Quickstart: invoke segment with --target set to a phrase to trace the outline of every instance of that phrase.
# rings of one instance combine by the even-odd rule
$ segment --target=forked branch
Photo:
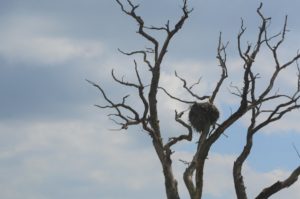
[[[225,46],[222,42],[222,33],[220,33],[219,38],[218,46],[217,51],[217,58],[219,62],[219,66],[221,67],[221,72],[222,70],[221,76],[212,94],[212,95],[209,100],[212,104],[213,103],[215,98],[216,98],[217,93],[218,93],[223,82],[228,76],[227,69],[226,60],[227,62],[226,46],[227,48],[228,42]]]
[[[200,96],[193,92],[192,89],[195,85],[194,83],[192,86],[188,87],[187,84],[186,80],[178,75],[176,71],[175,70],[175,75],[182,83],[183,88],[193,97],[196,98],[196,99],[201,101],[202,100],[208,99],[211,96]],[[198,81],[199,83],[201,82],[199,81]]]
[[[192,140],[192,136],[193,130],[192,132],[192,127],[181,119],[181,118],[184,113],[185,112],[182,112],[178,113],[175,109],[175,121],[179,123],[188,130],[188,134],[183,134],[177,137],[175,137],[169,138],[169,142],[163,147],[165,148],[169,148],[174,145],[178,142],[179,142],[183,140],[191,141]]]
[[[267,32],[267,24],[270,20],[270,18],[265,18],[261,12],[262,4],[261,4],[257,11],[262,21],[262,24],[259,30],[258,39],[252,52],[249,57],[251,46],[248,46],[246,52],[242,54],[240,49],[240,43],[239,46],[240,56],[244,61],[245,74],[248,68],[248,80],[244,77],[244,84],[249,80],[250,89],[247,94],[241,94],[240,96],[243,101],[243,96],[246,96],[248,102],[247,109],[252,111],[250,124],[247,131],[246,143],[242,151],[234,163],[233,172],[234,181],[236,193],[238,199],[247,199],[246,188],[243,178],[242,171],[243,164],[249,155],[252,148],[254,135],[260,130],[266,126],[280,119],[289,112],[300,108],[298,103],[300,91],[298,87],[294,94],[290,96],[286,94],[280,94],[276,91],[274,95],[270,95],[271,91],[273,90],[274,84],[280,72],[295,62],[300,58],[299,53],[289,61],[282,65],[281,65],[277,55],[277,50],[284,40],[285,36],[287,22],[287,18],[285,18],[285,22],[283,26],[282,38],[277,42],[275,46],[271,48],[270,40],[280,35],[278,34],[269,38]],[[266,88],[256,97],[256,78],[251,69],[252,64],[261,47],[265,43],[273,54],[273,58],[275,62],[275,67]],[[299,174],[298,167],[286,181],[282,182],[278,182],[268,188],[264,189],[257,199],[265,199],[281,189],[294,183]],[[267,103],[276,105],[272,109],[266,110],[262,110],[263,105]],[[264,120],[258,123],[260,115],[270,114]],[[238,41],[240,41],[245,28],[242,28],[242,30],[238,37]],[[281,103],[276,102],[276,100],[281,99]],[[247,98],[248,93],[251,95]],[[298,83],[299,81],[299,74],[298,76]]]

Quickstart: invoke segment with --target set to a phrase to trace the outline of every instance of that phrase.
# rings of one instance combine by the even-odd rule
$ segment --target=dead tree
[[[257,8],[257,13],[261,20],[256,40],[253,45],[249,43],[243,48],[242,39],[246,30],[242,20],[240,30],[237,36],[238,51],[242,62],[241,69],[243,88],[232,86],[231,93],[240,98],[240,103],[237,109],[227,118],[216,125],[215,121],[218,117],[219,113],[213,104],[225,80],[228,76],[227,69],[227,57],[226,50],[227,44],[223,44],[220,33],[216,57],[221,70],[221,74],[211,95],[200,95],[193,92],[192,87],[200,82],[188,87],[187,81],[176,73],[176,77],[182,82],[183,87],[194,100],[187,101],[171,94],[159,84],[161,67],[169,45],[174,36],[183,26],[192,11],[187,4],[187,0],[183,0],[183,4],[181,8],[182,15],[172,28],[169,21],[163,26],[146,26],[143,18],[136,13],[139,5],[135,5],[131,0],[123,2],[116,0],[122,11],[134,20],[138,25],[137,33],[153,46],[149,48],[130,52],[118,51],[129,56],[141,55],[144,64],[148,67],[152,82],[144,83],[138,69],[138,63],[134,60],[135,71],[137,83],[130,82],[117,78],[113,70],[111,74],[113,80],[125,87],[130,87],[135,89],[143,106],[143,110],[138,110],[126,102],[128,95],[123,97],[120,103],[112,101],[100,85],[88,80],[94,86],[98,89],[107,103],[105,106],[95,105],[103,109],[111,109],[115,111],[108,115],[116,124],[120,126],[120,130],[125,130],[134,125],[140,125],[151,138],[155,150],[161,164],[165,181],[166,194],[168,199],[180,199],[172,165],[172,147],[179,142],[192,140],[193,132],[192,125],[200,133],[197,150],[183,174],[183,178],[191,199],[202,199],[204,166],[211,147],[228,128],[247,113],[251,114],[251,119],[247,131],[246,143],[242,151],[234,163],[233,170],[233,177],[237,199],[247,199],[247,194],[242,172],[243,165],[251,151],[253,140],[253,136],[263,128],[280,119],[288,113],[300,107],[298,103],[300,96],[300,70],[296,61],[300,58],[299,52],[288,61],[283,64],[278,55],[278,49],[285,40],[287,29],[287,16],[282,30],[279,34],[269,36],[268,29],[271,18],[266,18],[261,12],[262,4]],[[180,134],[176,137],[169,138],[167,142],[163,142],[159,119],[157,101],[157,96],[159,89],[171,98],[189,106],[194,105],[206,118],[196,118],[194,113],[191,123],[182,119],[183,112],[175,112],[175,120],[187,130],[187,134]],[[261,92],[256,91],[258,75],[253,68],[256,58],[262,47],[266,47],[272,54],[274,65],[272,74],[266,85],[260,85]],[[274,92],[274,85],[280,73],[295,64],[298,68],[298,85],[295,89],[294,94],[289,94]],[[300,173],[300,167],[297,167],[286,180],[276,182],[258,193],[256,199],[265,199],[279,191],[293,184],[297,179]],[[166,35],[162,42],[150,33],[155,31]],[[273,108],[265,109],[265,104],[271,104]],[[198,126],[199,120],[203,125]]]

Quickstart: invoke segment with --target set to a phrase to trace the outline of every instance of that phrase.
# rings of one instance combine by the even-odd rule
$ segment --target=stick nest
[[[194,103],[191,107],[189,114],[189,120],[192,126],[195,130],[199,132],[203,132],[205,130],[204,129],[208,128],[216,122],[219,117],[219,112],[217,108],[211,103],[207,102],[203,103]]]

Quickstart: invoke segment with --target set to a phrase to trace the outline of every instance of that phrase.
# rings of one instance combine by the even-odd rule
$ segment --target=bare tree
[[[284,42],[287,30],[287,16],[281,33],[269,36],[268,29],[271,19],[264,16],[261,10],[262,4],[256,9],[261,21],[254,45],[247,43],[244,49],[242,39],[246,30],[243,21],[241,21],[240,31],[237,36],[237,49],[242,62],[241,70],[243,87],[231,86],[230,92],[241,100],[237,109],[227,118],[216,123],[210,119],[210,111],[214,111],[214,120],[218,119],[218,111],[213,104],[218,95],[224,81],[228,77],[227,68],[227,55],[226,51],[227,45],[223,43],[221,33],[220,33],[217,50],[217,60],[221,70],[220,77],[210,95],[201,95],[194,93],[192,89],[199,81],[189,87],[186,80],[175,73],[178,80],[182,82],[183,87],[194,100],[188,101],[174,96],[159,84],[161,67],[169,45],[174,36],[183,26],[192,11],[188,7],[187,0],[183,0],[183,4],[181,8],[182,15],[172,28],[169,21],[163,26],[146,26],[143,18],[136,13],[139,6],[134,4],[131,0],[123,2],[116,0],[122,11],[134,20],[138,25],[137,33],[153,46],[149,48],[130,52],[118,51],[129,56],[138,55],[142,57],[143,63],[148,67],[152,82],[144,83],[138,69],[138,63],[134,60],[135,72],[138,83],[128,82],[116,77],[114,71],[111,72],[113,80],[125,87],[135,88],[143,105],[143,110],[138,110],[126,102],[128,95],[122,98],[120,102],[113,102],[100,85],[88,80],[94,86],[100,91],[107,104],[103,106],[95,105],[100,108],[114,110],[109,116],[122,130],[134,125],[140,125],[151,138],[155,150],[161,164],[165,181],[166,194],[168,199],[179,199],[177,181],[173,173],[172,160],[172,147],[180,142],[192,140],[193,130],[200,131],[198,146],[191,161],[187,163],[187,167],[183,174],[183,178],[191,199],[202,199],[204,166],[211,147],[230,126],[247,113],[251,115],[250,123],[247,130],[246,142],[242,151],[235,161],[233,168],[233,177],[237,199],[248,199],[242,171],[243,165],[251,151],[254,135],[263,128],[274,122],[279,120],[288,113],[300,107],[298,103],[300,96],[300,70],[296,61],[300,58],[299,52],[286,62],[279,61],[278,49]],[[197,117],[197,110],[202,118],[193,123],[190,111],[190,121],[184,121],[182,116],[185,112],[175,112],[175,120],[186,129],[187,133],[172,137],[165,143],[162,138],[162,132],[160,127],[157,103],[157,95],[160,90],[170,97],[170,100],[175,100],[190,106],[198,107],[194,113]],[[258,92],[257,87],[257,80],[259,76],[253,68],[256,58],[263,46],[273,54],[274,68],[270,78],[265,85],[259,85],[262,91]],[[274,85],[280,73],[293,65],[298,67],[298,85],[295,89],[293,94],[274,92]],[[258,193],[256,199],[265,199],[296,182],[300,172],[300,165],[283,181],[278,181]],[[162,42],[154,36],[153,31],[166,35]],[[202,122],[204,126],[197,128],[198,122]]]

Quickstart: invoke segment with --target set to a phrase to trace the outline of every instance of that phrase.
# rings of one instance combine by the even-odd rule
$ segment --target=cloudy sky
[[[110,112],[96,109],[93,104],[105,104],[99,92],[84,80],[89,79],[101,84],[111,98],[116,101],[126,94],[132,93],[130,101],[135,104],[135,96],[132,91],[119,86],[110,79],[110,70],[114,67],[118,76],[129,80],[133,79],[133,58],[122,55],[116,50],[139,50],[151,45],[136,34],[136,23],[122,13],[117,3],[111,0],[0,0],[0,199],[19,199],[23,198],[36,199],[100,199],[165,198],[161,168],[152,148],[150,138],[138,127],[130,128],[127,132],[111,131],[117,126],[105,116]],[[222,91],[222,96],[216,102],[221,112],[221,120],[227,117],[236,106],[238,99],[227,92],[230,84],[240,85],[242,65],[236,50],[236,38],[242,17],[247,28],[244,43],[253,42],[258,29],[259,19],[255,12],[260,1],[240,0],[190,0],[189,5],[195,9],[182,30],[173,40],[162,68],[161,84],[171,92],[187,99],[192,99],[181,88],[181,84],[174,76],[175,70],[192,83],[202,76],[201,84],[196,88],[200,95],[210,93],[220,73],[215,56],[219,32],[222,31],[224,40],[229,41],[228,52],[228,63],[230,79],[226,81]],[[262,188],[288,176],[291,171],[300,164],[300,160],[292,145],[300,147],[299,111],[295,111],[279,122],[261,131],[255,138],[253,152],[245,166],[244,171],[247,188],[250,196],[255,196]],[[241,150],[245,140],[245,128],[248,123],[247,116],[226,132],[227,137],[223,136],[213,147],[206,165],[204,192],[206,199],[225,199],[234,198],[233,182],[231,175],[233,162]],[[264,1],[263,13],[267,16],[272,16],[271,33],[276,34],[281,30],[285,14],[289,15],[287,40],[280,50],[282,61],[292,57],[300,47],[300,16],[299,12],[300,2],[296,0]],[[136,2],[142,4],[137,12],[144,17],[147,24],[161,26],[168,20],[173,24],[180,16],[180,0],[141,0]],[[173,121],[174,109],[181,110],[189,108],[169,99],[163,94],[159,94],[160,116],[165,137],[183,132]],[[181,144],[174,155],[175,172],[178,179],[182,198],[187,198],[187,193],[181,179],[181,174],[185,166],[178,159],[190,160],[195,147],[196,137],[193,142]],[[276,88],[282,91],[289,91],[296,86],[295,65],[281,75]],[[264,53],[258,57],[256,68],[261,76],[267,78],[272,68],[273,61]],[[300,194],[300,182],[272,198],[297,198]],[[149,71],[142,65],[138,65],[146,83],[149,78]],[[162,38],[163,34],[154,33],[158,38]],[[259,83],[264,83],[264,78]]]

